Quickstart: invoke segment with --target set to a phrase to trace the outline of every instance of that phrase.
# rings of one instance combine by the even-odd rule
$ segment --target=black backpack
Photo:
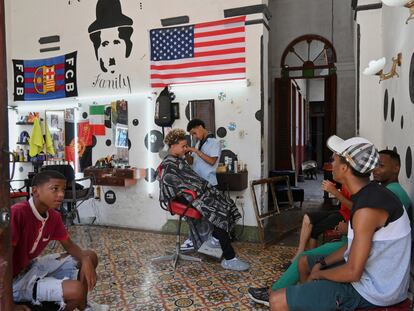
[[[154,121],[156,125],[163,127],[171,127],[175,120],[173,116],[173,113],[171,99],[171,94],[168,90],[168,89],[167,85],[161,92],[156,101],[155,108],[155,114]]]

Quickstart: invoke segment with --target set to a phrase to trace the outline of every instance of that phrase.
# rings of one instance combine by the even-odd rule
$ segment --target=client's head
[[[179,157],[183,156],[187,150],[187,140],[185,131],[181,129],[172,129],[166,136],[164,142],[168,145],[169,149],[169,154],[174,156]]]

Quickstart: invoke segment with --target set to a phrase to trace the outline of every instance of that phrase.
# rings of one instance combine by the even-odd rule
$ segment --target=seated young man
[[[370,172],[378,165],[379,157],[375,147],[366,139],[355,137],[345,141],[336,136],[328,138],[327,146],[334,152],[333,173],[334,180],[344,184],[351,193],[353,205],[348,230],[348,243],[338,250],[327,257],[306,256],[308,271],[299,264],[300,277],[304,284],[292,286],[272,292],[270,296],[270,304],[271,310],[350,310],[358,308],[372,308],[376,306],[388,306],[406,300],[409,282],[411,244],[410,225],[407,213],[399,200],[392,192],[376,183],[369,181]]]
[[[343,186],[340,191],[336,188],[336,184],[328,180],[323,180],[321,186],[323,190],[329,193],[339,200],[341,204],[339,210],[331,211],[318,211],[306,213],[303,218],[298,247],[295,255],[292,260],[293,262],[306,249],[312,249],[316,247],[318,238],[325,231],[334,229],[340,222],[348,222],[352,203],[349,198],[349,193]],[[289,266],[290,263],[285,263],[285,268]]]
[[[55,209],[59,208],[63,202],[66,184],[65,176],[55,171],[43,171],[34,176],[32,184],[32,197],[29,201],[17,203],[11,207],[11,228],[13,252],[13,300],[18,303],[27,302],[34,304],[49,301],[55,302],[60,305],[62,310],[108,310],[108,306],[87,303],[87,293],[95,287],[97,278],[95,269],[98,263],[98,259],[96,253],[90,250],[83,250],[71,240],[65,228],[60,215]],[[42,257],[38,257],[52,239],[59,241],[67,253],[46,255]]]
[[[391,150],[383,150],[379,152],[379,164],[373,171],[373,176],[374,180],[384,186],[395,194],[404,206],[409,216],[411,213],[411,201],[408,195],[398,182],[398,177],[400,169],[400,158],[399,154]],[[307,263],[306,257],[302,259],[302,256],[307,255],[327,256],[340,248],[347,243],[347,239],[345,235],[340,241],[326,243],[317,248],[302,252],[292,263],[292,264],[280,278],[271,285],[271,290],[274,291],[284,288],[291,285],[295,285],[299,280],[299,276],[298,265],[300,264],[302,270],[308,271],[304,274],[309,274],[310,272]],[[251,299],[255,302],[269,306],[269,287],[264,287],[262,288],[249,288],[248,292]],[[337,226],[337,230],[341,233],[346,234],[348,228],[346,222],[342,222]]]

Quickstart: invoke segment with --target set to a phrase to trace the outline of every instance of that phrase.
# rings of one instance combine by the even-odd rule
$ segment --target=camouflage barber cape
[[[197,195],[196,199],[192,202],[192,206],[198,210],[202,214],[203,218],[202,225],[198,222],[191,219],[189,222],[191,234],[197,247],[199,247],[206,238],[200,237],[201,231],[212,230],[211,225],[218,227],[229,232],[233,227],[236,222],[241,216],[233,200],[232,200],[213,187],[205,180],[194,172],[188,163],[183,159],[168,155],[161,163],[162,170],[161,176],[158,176],[160,187],[160,202],[167,203],[178,195],[182,195],[187,201],[191,202],[193,198],[189,195],[182,192],[186,189],[194,191]],[[205,228],[210,224],[209,229]]]

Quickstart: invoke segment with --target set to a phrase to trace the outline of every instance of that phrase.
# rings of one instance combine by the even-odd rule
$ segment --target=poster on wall
[[[65,128],[64,123],[64,118],[65,110],[54,111],[56,110],[46,110],[45,114],[46,118],[46,123],[49,129],[52,140],[53,145],[55,152],[55,158],[62,161],[65,157],[65,149],[64,140],[65,136],[64,131]]]
[[[76,122],[74,116],[76,112],[72,107],[71,109],[66,109],[65,114],[65,159],[68,161],[73,161],[77,171],[78,170],[83,171],[87,167],[92,165],[92,147],[93,143],[91,127],[88,121]]]
[[[77,96],[76,62],[77,56],[77,51],[71,53],[59,56],[49,58],[33,60],[13,60],[14,82],[14,101],[46,100]]]
[[[111,117],[113,136],[114,139],[118,162],[128,164],[129,160],[128,129],[128,105],[127,101],[123,100],[119,100],[111,103]]]

